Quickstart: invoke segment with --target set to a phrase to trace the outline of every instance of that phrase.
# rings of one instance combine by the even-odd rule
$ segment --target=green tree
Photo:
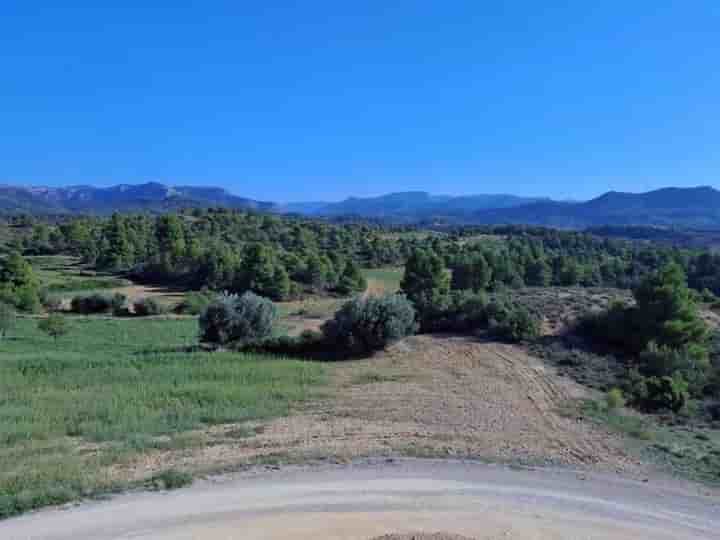
[[[546,287],[550,285],[552,280],[552,269],[548,263],[543,259],[536,259],[529,263],[526,269],[525,282],[526,280],[527,285],[534,287]]]
[[[275,300],[280,300],[286,296],[290,285],[287,273],[281,265],[272,249],[259,243],[252,243],[244,251],[239,271],[239,281],[234,288],[240,291],[252,291],[260,295],[269,297]]]
[[[155,229],[155,234],[158,247],[158,256],[161,264],[166,271],[171,272],[176,270],[186,251],[186,244],[182,221],[176,214],[167,214],[157,218]]]
[[[350,294],[354,292],[363,292],[367,287],[367,282],[359,268],[354,261],[351,260],[346,263],[338,283],[337,290],[340,294]]]
[[[445,310],[449,302],[450,282],[450,276],[442,258],[433,252],[422,250],[414,250],[407,261],[403,278],[401,282],[401,289],[412,303],[417,311],[422,330],[426,328],[433,317],[439,312]]]
[[[13,252],[0,262],[0,298],[16,307],[22,311],[35,312],[40,309],[39,282],[30,264],[17,252]]]
[[[700,316],[698,308],[690,292],[683,269],[677,263],[671,263],[645,278],[634,292],[637,307],[636,318],[643,331],[644,346],[653,341],[660,346],[678,349],[690,346],[704,346],[708,336],[708,328]]]
[[[461,290],[467,289],[478,292],[488,289],[492,276],[492,270],[484,256],[480,253],[476,253],[471,255],[464,257],[455,264],[452,274],[451,288]]]

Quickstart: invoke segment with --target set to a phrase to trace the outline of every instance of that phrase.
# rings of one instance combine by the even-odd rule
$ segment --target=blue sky
[[[609,190],[642,191],[664,186],[720,185],[720,5],[717,1],[527,2],[440,1],[286,2],[191,1],[121,2],[48,2],[5,0],[0,17],[0,182],[45,185],[134,183],[153,180],[174,184],[221,185],[240,195],[275,201],[329,200],[407,190],[424,190],[444,194],[507,193],[581,199]]]

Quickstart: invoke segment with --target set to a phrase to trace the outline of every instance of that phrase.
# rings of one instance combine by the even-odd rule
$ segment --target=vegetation
[[[15,328],[17,319],[15,309],[11,306],[5,303],[0,302],[0,338],[5,338],[8,334],[11,331]]]
[[[585,318],[579,329],[598,343],[612,346],[618,349],[620,353],[633,359],[635,370],[627,380],[626,385],[633,404],[647,411],[668,410],[678,412],[687,402],[689,393],[697,397],[704,397],[712,365],[709,360],[708,338],[709,330],[706,324],[700,317],[697,306],[689,289],[682,269],[677,264],[669,264],[656,272],[647,276],[634,292],[636,304],[632,306],[616,304],[603,313]]]
[[[97,293],[86,295],[79,295],[72,298],[71,303],[71,311],[80,314],[87,315],[92,314],[109,313],[113,308],[113,298],[108,295]]]
[[[9,472],[0,478],[0,516],[113,487],[99,472],[148,448],[182,444],[182,433],[203,426],[286,414],[291,404],[303,399],[321,379],[322,365],[287,358],[338,359],[367,355],[415,332],[479,333],[490,338],[525,343],[565,373],[606,393],[595,413],[619,424],[630,424],[622,412],[625,405],[676,422],[720,421],[720,338],[711,335],[700,314],[701,303],[714,304],[720,291],[720,256],[708,252],[604,239],[587,234],[528,227],[482,227],[420,232],[413,228],[351,222],[341,224],[217,209],[178,211],[157,216],[116,214],[107,218],[77,217],[13,228],[15,236],[0,263],[0,333],[13,332],[0,354],[0,460]],[[585,319],[566,336],[540,338],[541,316],[548,315],[547,294],[559,296],[582,289],[589,299],[577,309],[582,313],[597,305],[598,286],[626,289],[625,300]],[[174,312],[195,317],[135,320],[128,316],[161,314],[166,306],[154,297],[130,299],[110,290],[83,290],[126,283],[125,278],[187,292]],[[20,253],[59,253],[83,275],[62,273],[67,289],[58,280],[61,270],[51,267],[53,257],[25,257]],[[149,485],[172,487],[190,481],[186,473],[171,469],[149,480]],[[89,316],[62,318],[59,292],[71,296],[70,311]],[[367,384],[388,380],[389,374],[371,371],[357,378]],[[35,325],[24,313],[40,311],[41,303],[50,314]],[[278,323],[279,313],[300,326],[294,333]],[[125,320],[91,316],[111,313]],[[535,292],[535,303],[521,300]],[[604,296],[622,296],[616,288]],[[94,452],[79,451],[90,444]]]
[[[108,466],[129,462],[144,451],[190,444],[185,432],[208,425],[270,418],[288,413],[291,404],[307,398],[322,381],[323,365],[254,354],[221,352],[209,353],[190,348],[196,342],[197,322],[187,319],[120,320],[91,318],[76,319],[73,332],[55,346],[52,338],[39,331],[31,319],[19,319],[13,340],[5,341],[0,356],[0,395],[4,396],[0,411],[0,518],[48,504],[57,504],[123,485],[122,480],[108,475]]]
[[[136,316],[149,316],[162,314],[165,310],[161,303],[157,299],[150,297],[136,299],[133,303],[133,309]]]
[[[21,311],[35,313],[41,308],[40,298],[40,287],[39,282],[31,266],[21,254],[15,251],[0,261],[0,300],[5,303],[11,304]]]
[[[52,337],[55,342],[61,337],[65,335],[69,332],[69,328],[64,317],[61,314],[53,313],[46,318],[38,320],[37,328],[49,336]]]
[[[225,346],[232,345],[239,347],[260,343],[272,335],[273,325],[277,318],[277,309],[270,301],[251,292],[247,292],[240,296],[233,294],[222,294],[206,308],[199,318],[201,340],[208,343]]]
[[[323,327],[323,332],[329,345],[352,355],[363,355],[382,349],[390,343],[412,334],[416,330],[415,313],[412,305],[404,296],[397,294],[390,294],[379,297],[372,296],[356,298],[344,304],[331,320],[327,321]]]

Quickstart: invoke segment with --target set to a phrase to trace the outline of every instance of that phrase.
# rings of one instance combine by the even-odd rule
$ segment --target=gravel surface
[[[46,510],[0,522],[0,537],[4,540],[102,540],[107,539],[242,540],[365,540],[391,533],[411,535],[423,532],[449,531],[476,540],[576,540],[583,539],[642,540],[716,539],[720,524],[720,499],[678,485],[635,482],[608,475],[584,475],[556,470],[519,470],[473,463],[426,460],[405,460],[396,463],[362,464],[344,467],[300,468],[253,475],[229,475],[195,483],[192,487],[166,493],[132,493],[64,509]]]

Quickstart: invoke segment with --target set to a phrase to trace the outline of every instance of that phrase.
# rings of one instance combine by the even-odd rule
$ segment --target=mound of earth
[[[453,534],[443,533],[436,533],[432,534],[422,533],[413,533],[411,534],[391,534],[378,537],[372,540],[474,540],[467,537]]]

